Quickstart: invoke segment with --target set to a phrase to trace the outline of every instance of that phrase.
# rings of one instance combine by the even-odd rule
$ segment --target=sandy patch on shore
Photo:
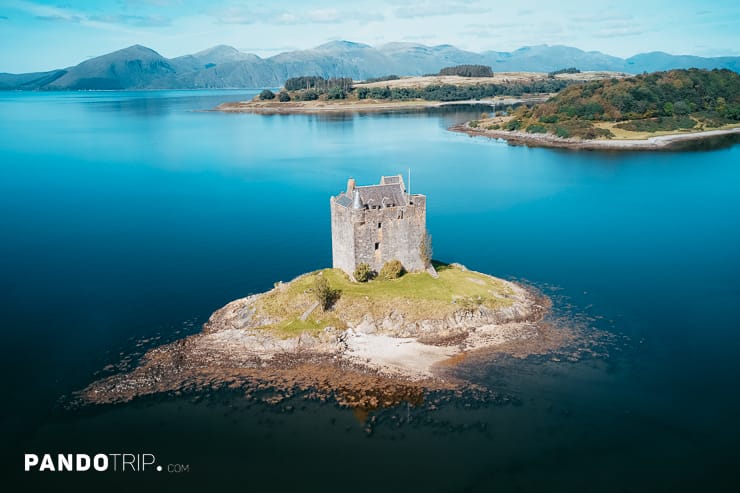
[[[429,378],[433,376],[433,366],[451,357],[458,352],[454,348],[435,346],[421,343],[415,338],[404,338],[373,334],[354,333],[346,339],[347,348],[342,356],[349,361],[387,374],[417,380],[421,378]]]

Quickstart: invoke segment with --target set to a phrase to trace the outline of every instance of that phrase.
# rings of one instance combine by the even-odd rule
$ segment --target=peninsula
[[[522,106],[510,112],[498,112],[494,115],[484,114],[480,119],[453,126],[450,130],[505,140],[512,144],[583,149],[637,150],[657,150],[671,148],[683,143],[704,139],[740,135],[740,74],[727,70],[708,70],[690,69],[654,73],[619,79],[605,79],[570,86],[546,101],[530,106]]]
[[[479,354],[504,353],[520,357],[552,351],[569,345],[577,339],[576,331],[542,322],[551,304],[547,298],[514,283],[469,270],[462,265],[431,262],[431,238],[426,229],[426,196],[409,193],[401,175],[382,177],[378,185],[358,186],[350,179],[345,190],[330,198],[333,267],[309,273],[288,282],[279,282],[269,291],[233,301],[213,313],[202,332],[148,351],[136,366],[95,381],[76,395],[78,403],[117,403],[152,394],[189,392],[227,387],[276,402],[297,392],[323,399],[332,398],[344,406],[367,408],[393,405],[430,390],[460,389],[469,384],[454,374],[455,364]]]
[[[524,103],[531,104],[544,101],[572,83],[626,77],[624,73],[565,71],[558,73],[526,72],[491,72],[489,67],[486,75],[476,72],[465,72],[468,67],[482,66],[463,66],[443,68],[438,75],[399,77],[393,75],[364,81],[354,81],[348,78],[325,79],[313,76],[295,77],[286,81],[283,88],[276,94],[269,90],[265,90],[250,101],[223,103],[217,107],[217,111],[271,114],[369,112],[384,111],[406,111],[458,104],[485,104],[495,107],[504,107]]]

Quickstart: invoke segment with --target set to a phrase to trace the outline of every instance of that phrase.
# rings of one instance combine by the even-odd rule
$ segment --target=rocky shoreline
[[[368,314],[361,321],[346,329],[327,327],[317,333],[302,333],[293,337],[284,337],[261,328],[265,321],[256,316],[256,306],[264,296],[280,288],[234,301],[213,313],[201,332],[148,351],[133,369],[108,376],[94,382],[74,395],[75,405],[124,403],[139,397],[160,394],[181,394],[221,388],[238,389],[248,395],[259,393],[266,402],[278,402],[297,393],[322,400],[332,400],[343,406],[367,409],[391,406],[420,397],[429,391],[457,391],[476,387],[454,375],[454,367],[472,355],[497,353],[520,357],[551,352],[572,343],[575,333],[543,323],[543,318],[550,308],[550,299],[513,283],[503,281],[512,292],[513,304],[503,308],[462,308],[443,318],[417,321],[406,320],[398,313],[388,313],[377,319]]]
[[[640,140],[635,139],[611,140],[585,140],[569,138],[561,138],[551,134],[535,134],[518,131],[492,130],[470,127],[468,123],[453,125],[448,130],[467,134],[471,136],[479,136],[504,140],[511,145],[524,145],[532,147],[549,147],[588,150],[668,150],[677,144],[731,135],[740,134],[740,127],[697,132],[662,135]]]

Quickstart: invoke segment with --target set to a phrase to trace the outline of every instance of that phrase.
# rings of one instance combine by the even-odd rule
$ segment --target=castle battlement
[[[426,233],[426,196],[419,194],[408,194],[401,174],[394,176],[382,176],[379,185],[357,186],[354,179],[350,178],[347,184],[347,189],[330,199],[331,215],[333,267],[341,269],[351,275],[359,263],[366,263],[378,272],[386,261],[399,260],[408,272],[425,270],[426,266],[421,254],[420,247]]]

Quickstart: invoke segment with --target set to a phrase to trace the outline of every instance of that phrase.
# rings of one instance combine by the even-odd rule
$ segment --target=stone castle
[[[420,247],[426,233],[426,196],[417,194],[413,195],[407,192],[402,176],[382,176],[379,185],[357,186],[354,179],[349,178],[346,191],[330,198],[333,267],[341,269],[352,276],[358,264],[366,263],[378,273],[386,261],[399,260],[407,272],[426,270]]]

